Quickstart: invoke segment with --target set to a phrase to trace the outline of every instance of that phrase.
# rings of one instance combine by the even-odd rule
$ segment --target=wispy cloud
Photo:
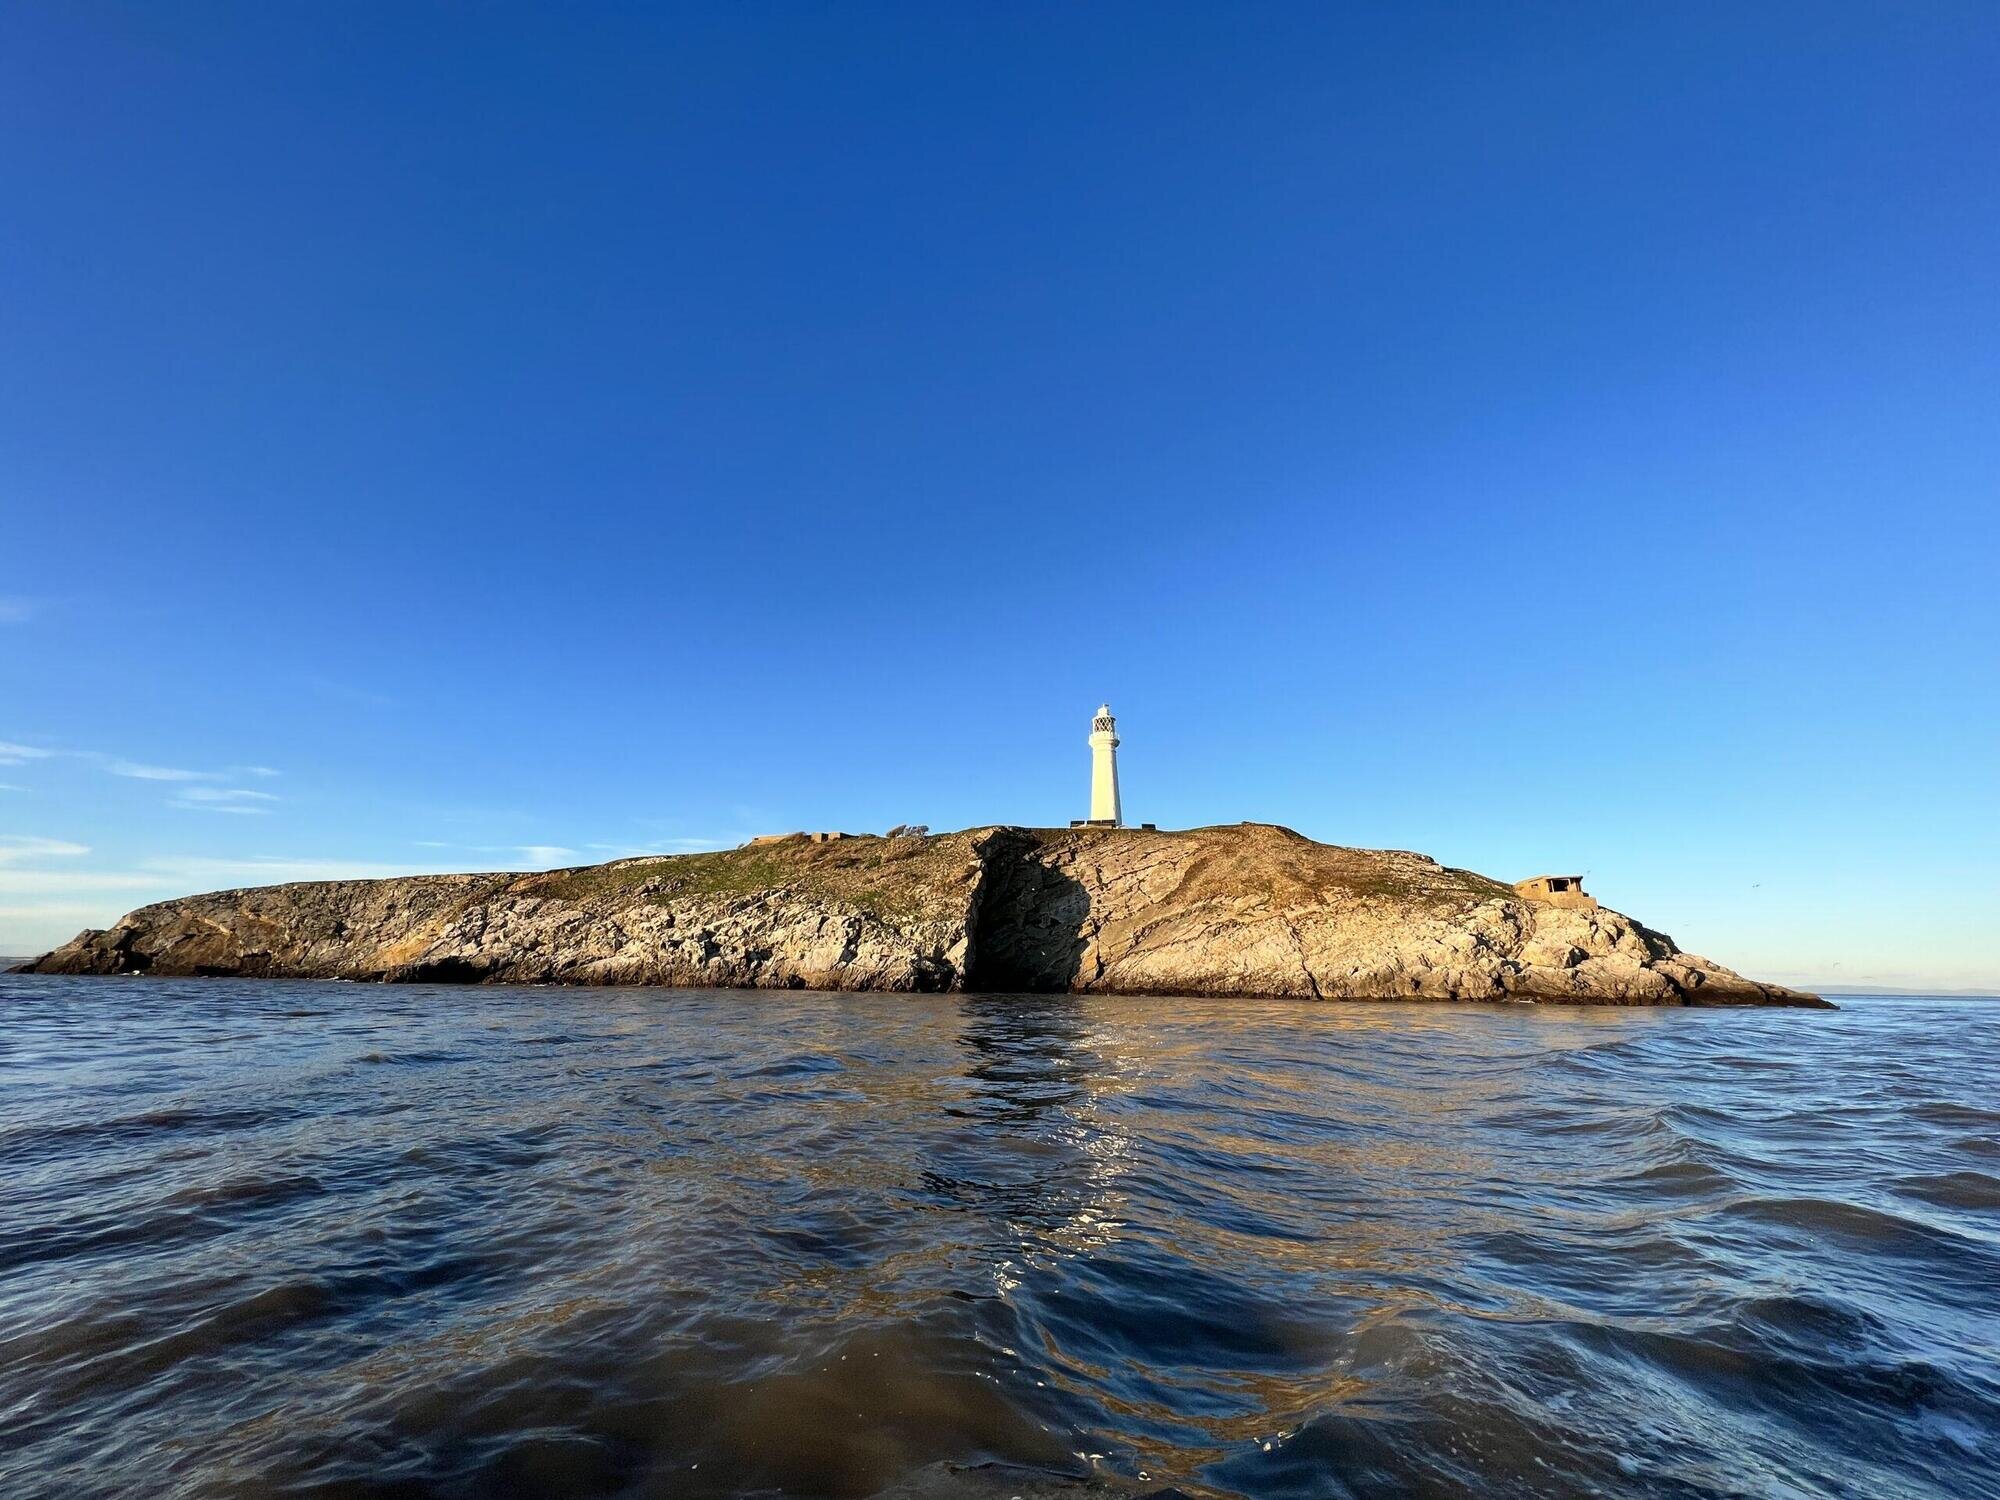
[[[0,835],[0,863],[10,863],[20,860],[50,856],[69,857],[86,855],[91,851],[89,846],[65,840],[25,835]]]
[[[223,782],[242,777],[271,778],[281,774],[276,768],[260,765],[237,766],[222,772],[160,765],[94,750],[65,750],[45,748],[14,741],[0,740],[0,766],[21,766],[33,761],[46,761],[59,758],[80,761],[92,765],[113,776],[141,781],[169,783],[184,787],[190,784]],[[233,793],[224,799],[204,798],[184,790],[180,795],[199,801],[238,801],[267,794]]]
[[[38,903],[0,903],[0,919],[24,924],[29,935],[25,941],[18,937],[9,941],[9,952],[37,952],[64,939],[55,935],[59,930],[44,925],[58,922],[72,928],[106,920],[99,905],[76,902]]]
[[[176,807],[217,812],[264,813],[269,811],[268,805],[282,800],[273,794],[244,788],[222,788],[206,786],[188,786],[180,790],[169,805]]]
[[[534,844],[516,845],[472,845],[456,846],[471,854],[482,855],[516,856],[521,860],[534,864],[548,865],[575,858],[578,851],[565,846]],[[446,845],[438,845],[434,847],[453,847]]]
[[[507,856],[536,865],[550,865],[577,859],[580,852],[572,847],[542,844],[475,845],[435,840],[414,840],[411,847],[438,850],[453,850],[469,856]]]
[[[206,772],[145,764],[117,758],[93,755],[85,755],[99,764],[111,775],[148,781],[179,782],[210,781],[223,779],[222,773]]]
[[[393,699],[368,689],[318,676],[310,676],[300,679],[302,685],[334,701],[355,706],[377,708],[391,706]]]
[[[26,790],[26,788],[17,784],[12,783],[0,782],[0,791],[11,792],[21,792]]]
[[[604,858],[665,857],[678,853],[699,852],[734,846],[743,841],[711,838],[670,838],[647,844],[588,842],[576,847],[542,844],[486,845],[437,840],[412,840],[411,847],[432,850],[451,850],[467,856],[513,856],[531,864],[546,865],[578,861],[591,857]]]
[[[9,595],[0,595],[0,624],[15,624],[24,623],[33,617],[36,612],[36,602],[21,596]]]
[[[0,893],[36,895],[54,891],[79,892],[100,892],[163,891],[163,881],[158,875],[132,871],[114,871],[19,869],[0,865]]]
[[[128,867],[101,870],[18,867],[12,859],[88,854],[88,847],[55,840],[26,840],[36,848],[0,846],[0,894],[35,894],[58,891],[71,894],[104,893],[108,896],[135,892],[165,898],[216,889],[307,881],[365,879],[451,872],[426,864],[335,860],[258,855],[240,858],[160,857],[143,859]],[[97,911],[101,921],[117,914],[107,908]]]
[[[140,860],[139,870],[182,893],[237,884],[256,885],[293,882],[384,878],[417,874],[454,873],[435,864],[358,861],[262,855],[237,858],[163,857]]]
[[[646,845],[603,843],[591,843],[584,846],[589,850],[605,854],[612,858],[663,857],[674,854],[709,851],[731,847],[744,842],[743,838],[677,837],[655,840]]]

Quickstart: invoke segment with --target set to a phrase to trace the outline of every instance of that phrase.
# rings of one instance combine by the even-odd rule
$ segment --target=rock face
[[[1522,898],[1510,886],[1409,853],[1320,845],[1281,827],[1246,824],[1193,830],[983,828],[934,837],[793,839],[711,854],[636,859],[549,873],[436,876],[299,884],[202,895],[142,908],[27,965],[26,972],[323,977],[393,981],[518,982],[917,991],[965,989],[1460,1000],[1524,999],[1629,1004],[1824,1004],[1811,995],[1753,981],[1678,949],[1670,939],[1608,909],[1568,910]]]

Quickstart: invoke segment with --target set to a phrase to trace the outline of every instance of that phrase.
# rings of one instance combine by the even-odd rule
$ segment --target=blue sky
[[[1582,869],[1606,900],[1728,964],[1788,981],[2000,986],[2000,276],[2000,10],[1983,3],[1901,6],[601,6],[14,6],[0,30],[0,951],[37,949],[171,893],[317,874],[538,865],[721,844],[778,828],[1064,821],[1084,810],[1089,713],[1105,697],[1120,714],[1128,813],[1169,826],[1260,818],[1330,841],[1414,848],[1500,876]]]

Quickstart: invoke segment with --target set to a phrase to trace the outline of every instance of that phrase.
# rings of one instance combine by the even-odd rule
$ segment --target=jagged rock
[[[1410,853],[1326,846],[1268,824],[1187,830],[986,828],[932,837],[791,840],[702,855],[645,858],[533,875],[482,874],[300,884],[214,893],[145,907],[26,966],[28,972],[279,976],[446,982],[537,982],[911,991],[963,989],[1465,1000],[1518,999],[1635,1004],[1824,1004],[1808,994],[1744,979],[1610,909],[1571,910],[1522,899],[1508,885]]]

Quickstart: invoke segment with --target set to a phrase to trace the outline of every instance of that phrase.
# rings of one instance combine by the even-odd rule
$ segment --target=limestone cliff
[[[106,931],[90,931],[28,966],[29,972],[322,977],[394,981],[527,982],[937,991],[955,989],[1469,1000],[1516,998],[1630,1004],[1818,1004],[1814,997],[1739,977],[1612,910],[1567,910],[1523,899],[1509,886],[1412,853],[1323,846],[1278,826],[1246,824],[1184,831],[986,828],[933,837],[859,838],[817,844],[801,838],[711,854],[634,859],[550,873],[435,876],[300,884],[214,893],[140,908]]]

